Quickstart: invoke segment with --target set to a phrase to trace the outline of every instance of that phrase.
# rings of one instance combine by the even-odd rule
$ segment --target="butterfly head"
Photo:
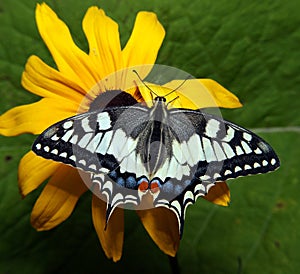
[[[157,96],[157,98],[156,96],[154,100],[157,102],[166,102],[166,98],[162,96]]]

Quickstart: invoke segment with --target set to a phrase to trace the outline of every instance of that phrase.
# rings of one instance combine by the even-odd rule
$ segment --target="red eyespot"
[[[144,180],[143,179],[139,185],[138,189],[143,192],[147,191],[149,187],[149,185],[148,181]]]
[[[150,186],[151,192],[154,193],[158,192],[159,190],[159,184],[156,182],[152,182]]]

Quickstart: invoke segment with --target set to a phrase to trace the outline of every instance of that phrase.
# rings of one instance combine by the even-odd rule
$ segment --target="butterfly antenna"
[[[135,73],[141,82],[146,86],[148,90],[156,96],[158,97],[158,95],[144,82],[141,78],[136,70],[133,70],[133,73]]]
[[[174,102],[175,100],[179,98],[179,96],[176,96],[175,98],[168,102],[166,106],[168,107],[170,103]]]
[[[171,94],[177,90],[182,86],[183,86],[184,83],[188,80],[192,78],[191,75],[188,75],[183,81],[183,82],[174,89],[165,95],[165,97]],[[174,99],[171,101],[170,101],[171,103]],[[176,96],[175,100],[177,98]]]

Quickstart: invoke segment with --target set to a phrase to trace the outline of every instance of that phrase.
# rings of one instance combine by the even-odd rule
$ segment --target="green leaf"
[[[232,203],[228,208],[219,207],[200,199],[194,206],[188,208],[185,229],[178,255],[181,273],[298,273],[300,266],[297,257],[300,243],[298,159],[300,155],[299,130],[300,121],[299,116],[300,54],[299,50],[300,34],[299,1],[207,1],[133,1],[102,1],[98,0],[76,1],[67,0],[59,1],[46,1],[69,26],[75,42],[84,50],[89,49],[81,27],[81,21],[88,7],[94,4],[105,9],[106,13],[119,23],[122,45],[126,43],[131,31],[137,12],[141,10],[155,11],[167,34],[156,63],[177,67],[199,78],[212,78],[236,94],[245,106],[241,109],[221,111],[225,118],[246,127],[253,128],[273,146],[281,159],[282,167],[274,173],[238,179],[230,183]],[[30,148],[35,136],[24,135],[16,137],[0,137],[0,220],[0,273],[141,273],[166,273],[170,272],[167,258],[155,245],[145,231],[134,212],[126,211],[125,241],[122,260],[117,264],[106,259],[92,225],[91,210],[91,194],[87,193],[81,198],[72,216],[57,228],[46,232],[37,232],[30,225],[30,212],[43,186],[22,200],[18,190],[17,180],[18,162]],[[35,26],[34,12],[37,1],[5,0],[0,3],[0,114],[13,107],[37,101],[37,97],[22,89],[20,82],[22,71],[29,55],[37,55],[50,65],[56,67]]]

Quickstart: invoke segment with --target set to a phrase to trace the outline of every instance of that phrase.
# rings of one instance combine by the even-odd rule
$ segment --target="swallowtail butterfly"
[[[128,204],[139,205],[144,194],[149,193],[153,195],[153,207],[166,207],[174,211],[178,219],[180,235],[182,234],[186,207],[194,203],[198,197],[206,195],[211,187],[218,182],[246,175],[264,173],[275,170],[280,164],[279,159],[269,144],[249,130],[210,114],[204,113],[198,110],[168,108],[165,97],[156,96],[152,108],[139,103],[129,94],[121,91],[116,90],[103,93],[92,103],[89,111],[63,120],[49,127],[34,142],[32,149],[37,155],[78,168],[88,173],[93,183],[107,199],[107,213],[106,217],[108,221],[115,207],[121,204]],[[106,107],[98,106],[105,101]]]

